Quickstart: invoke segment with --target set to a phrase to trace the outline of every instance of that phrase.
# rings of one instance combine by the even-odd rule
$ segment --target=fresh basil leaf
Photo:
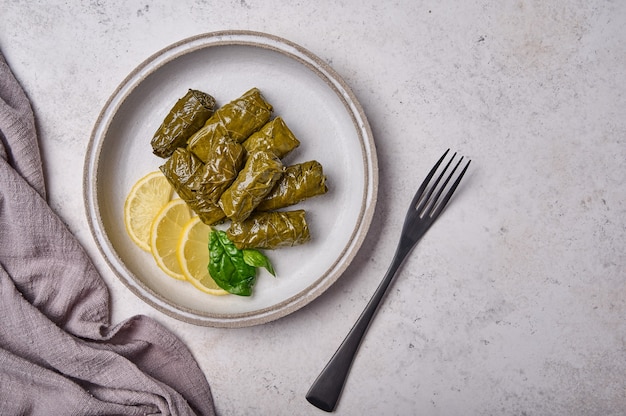
[[[259,251],[255,249],[243,249],[243,259],[248,265],[256,267],[263,267],[271,274],[275,277],[275,272],[268,258],[264,254]]]
[[[244,260],[244,255],[228,238],[225,232],[218,230],[212,230],[209,239],[209,246],[210,258],[208,269],[211,276],[219,287],[233,294],[243,296],[250,296],[252,292],[252,288],[256,280],[256,267],[248,264]]]

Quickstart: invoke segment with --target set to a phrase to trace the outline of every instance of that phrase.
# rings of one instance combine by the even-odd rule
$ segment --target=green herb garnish
[[[216,230],[212,230],[209,239],[209,245],[210,259],[208,267],[209,273],[218,286],[232,294],[243,296],[250,296],[252,293],[252,288],[256,281],[257,271],[257,267],[265,267],[272,275],[276,275],[267,257],[259,251],[254,249],[249,249],[239,250],[229,239],[224,231]]]

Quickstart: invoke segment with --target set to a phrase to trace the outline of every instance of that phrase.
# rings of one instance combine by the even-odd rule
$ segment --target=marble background
[[[389,264],[409,197],[434,160],[449,146],[473,159],[471,171],[452,206],[412,253],[375,320],[355,362],[336,413],[342,415],[624,415],[626,409],[626,2],[583,0],[447,1],[404,0],[384,2],[370,0],[316,1],[240,0],[114,1],[0,0],[0,48],[33,102],[51,205],[85,246],[111,289],[113,323],[139,313],[154,317],[182,338],[194,352],[212,387],[219,415],[324,415],[305,401],[305,393],[360,313]],[[248,29],[270,33],[296,42],[328,62],[346,81],[364,107],[374,132],[379,161],[380,189],[374,222],[356,261],[326,294],[296,313],[267,325],[235,330],[198,327],[169,318],[141,302],[115,276],[103,260],[90,233],[82,200],[82,173],[86,147],[98,113],[120,81],[144,59],[172,43],[196,34],[227,29]]]

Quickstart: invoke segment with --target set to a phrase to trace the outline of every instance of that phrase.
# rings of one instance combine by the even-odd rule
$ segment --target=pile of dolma
[[[160,169],[179,195],[207,226],[231,220],[226,233],[238,249],[269,249],[300,244],[310,240],[310,234],[304,210],[277,211],[296,204],[305,199],[327,193],[326,179],[321,164],[314,160],[289,166],[283,164],[282,159],[301,144],[280,116],[272,118],[273,107],[265,99],[258,88],[252,88],[238,98],[216,109],[214,97],[196,90],[191,90],[174,105],[151,141],[154,154],[167,159]]]

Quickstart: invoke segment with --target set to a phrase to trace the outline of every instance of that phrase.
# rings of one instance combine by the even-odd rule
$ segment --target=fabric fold
[[[173,334],[154,320],[145,316],[135,316],[115,326],[110,323],[110,305],[108,289],[84,249],[46,202],[46,191],[33,114],[30,102],[0,52],[0,317],[0,409],[7,414],[137,415],[142,414],[187,415],[215,415],[213,401],[208,382],[189,349]]]

